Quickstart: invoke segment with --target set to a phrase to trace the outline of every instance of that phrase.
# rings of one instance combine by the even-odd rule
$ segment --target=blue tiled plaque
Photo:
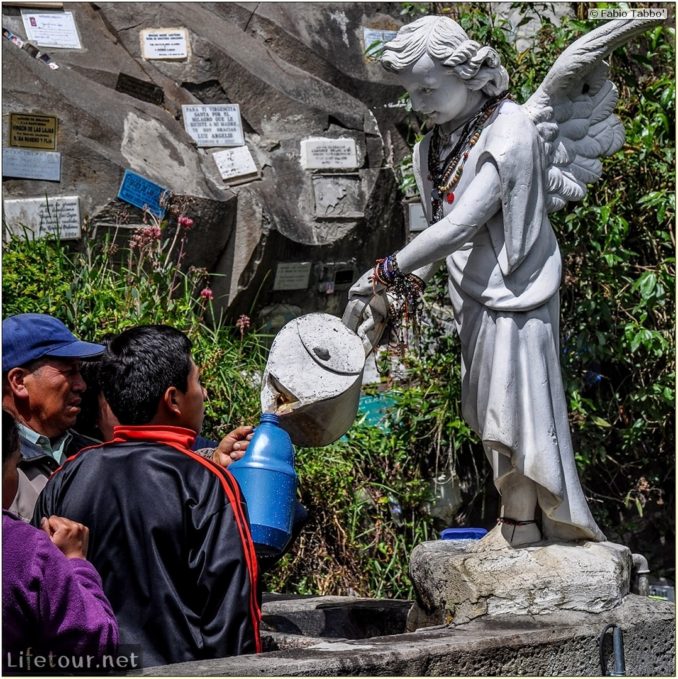
[[[165,215],[165,206],[161,205],[161,201],[164,195],[169,195],[169,191],[163,187],[140,175],[130,170],[125,170],[122,182],[118,194],[118,198],[136,207],[147,210],[152,214],[161,218]]]

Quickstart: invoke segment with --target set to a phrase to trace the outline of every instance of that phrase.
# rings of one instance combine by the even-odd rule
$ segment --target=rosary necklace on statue
[[[488,100],[477,114],[472,117],[465,125],[454,147],[441,162],[441,156],[444,145],[443,136],[439,125],[435,126],[431,140],[428,162],[429,179],[433,184],[431,195],[433,223],[439,221],[444,217],[443,208],[444,201],[451,205],[455,199],[454,190],[459,182],[463,173],[463,168],[471,150],[480,137],[483,127],[500,104],[508,96],[505,92]]]

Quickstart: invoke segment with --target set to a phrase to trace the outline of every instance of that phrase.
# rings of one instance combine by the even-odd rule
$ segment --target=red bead
[[[452,204],[455,198],[454,194],[455,193],[451,192],[447,194],[446,199],[448,203],[448,204]]]

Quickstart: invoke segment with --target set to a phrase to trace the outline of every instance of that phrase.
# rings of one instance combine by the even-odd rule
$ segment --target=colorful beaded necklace
[[[431,192],[433,223],[439,221],[444,217],[443,210],[443,199],[452,204],[455,199],[454,190],[459,182],[463,173],[463,168],[471,150],[479,139],[483,128],[498,106],[507,98],[508,94],[505,92],[488,100],[480,111],[466,123],[454,147],[441,163],[440,157],[444,144],[440,126],[435,126],[431,140],[428,161],[429,180],[434,184]]]

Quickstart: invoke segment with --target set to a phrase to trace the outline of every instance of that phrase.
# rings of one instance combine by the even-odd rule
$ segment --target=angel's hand
[[[373,282],[373,269],[370,269],[362,275],[350,289],[348,295],[349,301],[356,297],[363,297],[372,296],[375,292],[379,292],[384,287],[375,280]]]
[[[354,331],[361,339],[367,356],[379,342],[387,324],[388,318],[388,303],[384,292],[374,295],[370,293],[366,295],[355,295],[349,300],[342,319],[345,325]]]

